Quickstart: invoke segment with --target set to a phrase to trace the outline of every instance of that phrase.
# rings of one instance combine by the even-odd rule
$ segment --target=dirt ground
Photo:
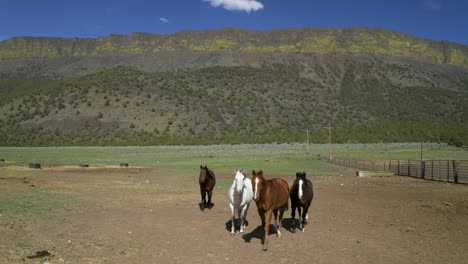
[[[315,198],[309,213],[309,222],[305,232],[291,233],[288,229],[290,225],[290,210],[283,221],[285,229],[281,238],[270,235],[268,252],[261,252],[262,231],[256,205],[252,202],[248,215],[249,225],[245,234],[230,236],[230,213],[227,194],[233,175],[229,173],[217,173],[218,185],[214,192],[214,208],[200,212],[198,205],[200,200],[197,182],[197,171],[192,175],[179,175],[175,172],[144,168],[79,168],[53,167],[36,170],[5,166],[0,168],[0,199],[11,193],[24,193],[41,189],[78,198],[80,202],[70,202],[69,209],[29,215],[0,213],[0,263],[42,263],[47,259],[54,263],[337,263],[468,263],[468,186],[432,182],[400,177],[358,178],[351,169],[341,176],[310,175],[314,185]],[[291,185],[292,176],[284,177]],[[266,173],[267,177],[279,176]]]

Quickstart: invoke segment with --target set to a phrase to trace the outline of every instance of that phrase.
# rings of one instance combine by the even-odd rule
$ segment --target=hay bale
[[[34,169],[41,169],[41,164],[37,163],[29,163],[28,167]]]

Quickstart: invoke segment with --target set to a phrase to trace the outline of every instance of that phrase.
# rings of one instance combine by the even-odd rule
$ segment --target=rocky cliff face
[[[292,54],[308,54],[312,53],[323,54],[336,54],[365,55],[406,58],[440,64],[449,64],[461,66],[468,66],[468,46],[442,41],[442,42],[419,38],[396,32],[381,29],[367,28],[332,29],[320,28],[284,29],[264,32],[239,29],[226,28],[221,30],[201,31],[184,31],[168,35],[161,35],[141,33],[135,33],[128,35],[113,35],[91,39],[69,38],[54,38],[16,37],[0,42],[0,59],[43,58],[72,57],[102,57],[156,55],[171,53],[178,54],[186,52],[193,53],[224,53],[269,54],[273,53]]]

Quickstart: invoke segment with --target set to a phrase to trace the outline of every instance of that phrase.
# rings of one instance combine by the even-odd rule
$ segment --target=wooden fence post
[[[409,159],[408,161],[408,176],[411,176],[411,165],[409,164],[411,164]]]
[[[400,160],[399,159],[397,165],[398,165],[397,169],[397,173],[400,177]]]
[[[425,167],[426,163],[425,161],[421,161],[421,178],[424,179],[425,179]]]
[[[440,163],[440,159],[439,161],[439,169],[438,167],[439,171],[438,169],[439,173],[439,177],[438,175],[439,179],[438,177],[437,180],[440,181],[440,169],[442,165]]]
[[[452,160],[453,170],[454,178],[454,182],[456,183],[460,183],[458,182],[459,166],[459,161],[457,160]]]
[[[449,177],[450,167],[450,163],[448,159],[447,162],[447,182],[449,182]]]
[[[433,180],[434,176],[434,160],[431,160],[431,180]]]

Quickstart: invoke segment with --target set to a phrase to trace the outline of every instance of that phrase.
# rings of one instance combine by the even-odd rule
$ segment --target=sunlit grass
[[[6,215],[23,215],[27,216],[36,215],[45,215],[57,211],[68,211],[77,209],[84,205],[86,201],[76,196],[52,191],[45,189],[29,188],[31,189],[21,190],[3,191],[0,195],[0,213]]]
[[[305,144],[295,143],[297,144],[254,144],[232,145],[190,146],[163,146],[141,147],[42,147],[0,147],[0,158],[15,162],[31,162],[49,164],[56,164],[77,165],[83,163],[94,165],[112,165],[117,166],[124,161],[132,166],[155,167],[165,169],[172,169],[193,173],[201,165],[206,165],[223,170],[230,171],[236,168],[244,168],[245,170],[260,169],[273,173],[289,173],[297,171],[305,171],[309,173],[318,173],[336,170],[335,166],[314,160],[318,154],[326,155],[330,152],[327,144],[312,144],[307,148]],[[390,144],[337,144],[332,146],[332,154],[337,157],[344,158],[387,159],[419,159],[421,155],[420,143],[394,143]],[[423,159],[468,159],[468,151],[451,147],[444,144],[427,143],[423,145]]]

